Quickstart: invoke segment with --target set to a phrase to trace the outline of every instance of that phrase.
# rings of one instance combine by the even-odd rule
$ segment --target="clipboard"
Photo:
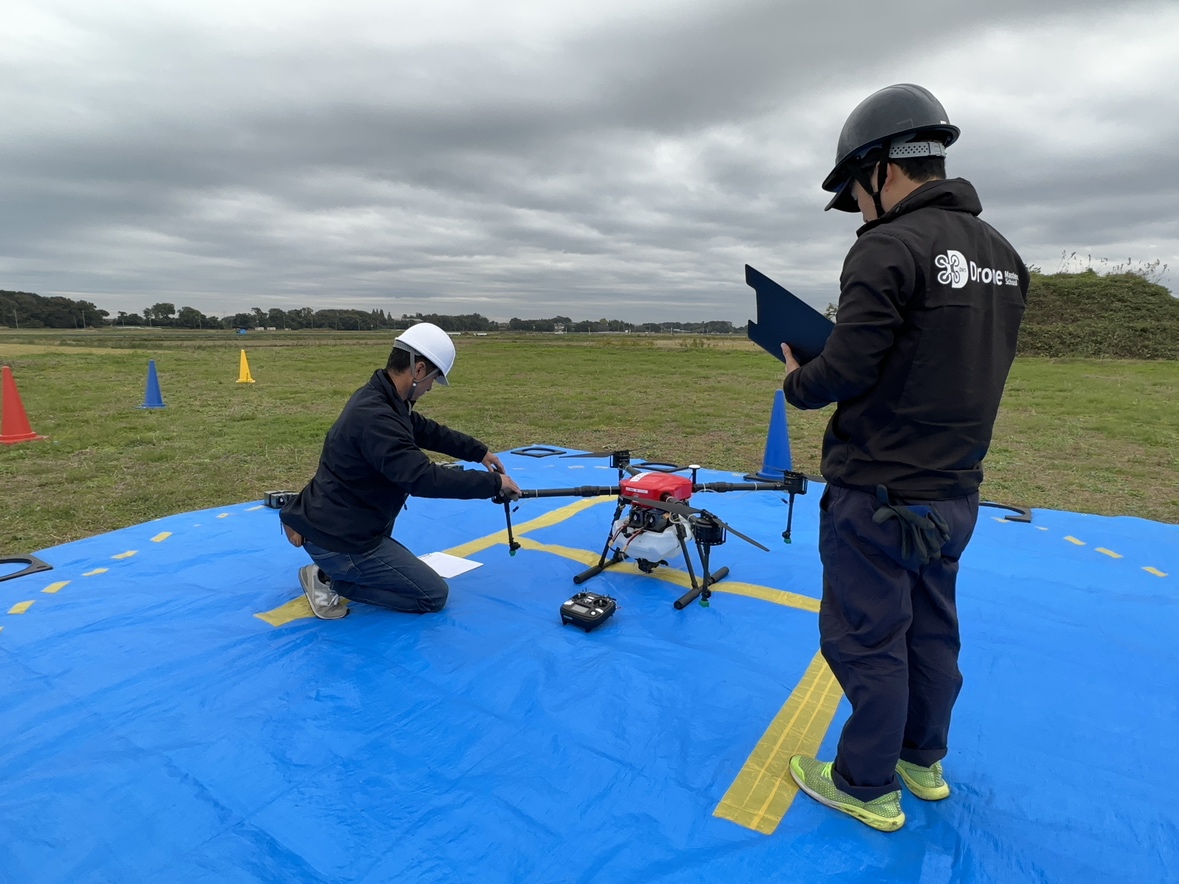
[[[785,363],[780,344],[787,343],[800,364],[805,364],[820,354],[834,326],[833,322],[771,279],[750,266],[745,264],[746,281],[756,292],[757,321],[748,321],[747,334],[749,339],[757,344],[780,361]]]

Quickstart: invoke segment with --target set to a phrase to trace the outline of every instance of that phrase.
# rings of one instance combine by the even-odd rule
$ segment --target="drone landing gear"
[[[710,572],[709,563],[711,548],[724,542],[726,529],[711,518],[711,514],[702,513],[698,516],[690,516],[695,543],[700,560],[702,573],[701,579],[697,580],[687,546],[685,529],[681,523],[676,523],[677,532],[692,588],[672,604],[676,610],[681,610],[698,598],[701,607],[710,607],[711,587],[729,574],[729,569],[726,565],[714,573]]]
[[[726,538],[725,526],[709,513],[691,516],[692,534],[688,532],[683,522],[674,522],[674,529],[686,566],[692,588],[672,604],[676,610],[681,610],[699,598],[702,607],[708,607],[711,594],[711,587],[729,574],[729,567],[723,567],[715,572],[710,571],[709,563],[711,548],[723,543]],[[575,585],[580,585],[601,573],[607,568],[624,561],[627,557],[620,551],[610,552],[609,537],[598,563],[572,578]],[[640,558],[635,560],[638,568],[644,574],[653,573],[658,566],[669,564],[664,560],[656,561]],[[689,537],[693,538],[701,566],[701,577],[697,577],[688,546]],[[625,504],[621,502],[616,509],[614,521],[620,516]]]
[[[626,558],[621,553],[615,552],[612,557],[607,560],[604,556],[602,561],[577,575],[573,579],[574,585],[580,585],[593,577],[598,575],[604,570],[612,565],[622,562]]]

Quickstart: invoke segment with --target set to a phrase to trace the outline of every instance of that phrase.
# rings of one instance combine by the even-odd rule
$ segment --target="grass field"
[[[391,333],[279,332],[237,336],[229,332],[106,329],[80,332],[0,331],[0,362],[12,365],[32,428],[50,440],[0,447],[0,555],[27,552],[173,513],[259,498],[265,490],[302,487],[315,468],[323,436],[349,395],[385,362]],[[435,389],[421,403],[422,413],[483,439],[496,451],[537,443],[587,449],[627,447],[643,458],[738,470],[760,468],[772,397],[781,380],[781,365],[746,341],[717,338],[621,336],[498,336],[458,338],[459,356],[450,389]],[[1008,503],[1179,522],[1179,362],[1020,359],[1012,371],[988,462],[984,497]],[[829,412],[789,411],[795,469],[817,474],[821,437]],[[166,409],[141,410],[149,357],[156,360]],[[246,347],[255,385],[237,384],[240,348]]]

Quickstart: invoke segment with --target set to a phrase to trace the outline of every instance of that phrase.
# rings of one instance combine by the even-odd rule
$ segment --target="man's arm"
[[[894,236],[875,231],[858,239],[845,261],[836,324],[820,355],[805,365],[791,369],[788,361],[783,387],[787,400],[796,407],[810,409],[854,398],[870,390],[878,381],[882,362],[894,343],[896,333],[904,322],[900,310],[913,293],[917,273],[915,262],[907,247]]]
[[[386,479],[403,488],[412,496],[435,498],[468,499],[490,498],[499,493],[507,479],[502,473],[448,469],[433,463],[410,433],[409,428],[391,416],[374,421],[365,429],[363,441],[364,456]],[[488,455],[486,447],[472,438],[449,430],[431,421],[433,425],[443,430],[442,444],[453,444],[451,451],[431,446],[431,450],[478,462]],[[473,450],[468,443],[476,445]]]
[[[418,447],[467,461],[479,463],[484,461],[489,452],[489,446],[473,437],[449,428],[416,412],[411,412],[410,418],[413,428],[414,440]]]

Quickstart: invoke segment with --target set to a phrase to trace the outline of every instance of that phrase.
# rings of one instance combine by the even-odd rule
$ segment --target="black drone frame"
[[[728,532],[767,552],[768,547],[734,529],[713,513],[673,500],[652,500],[627,497],[620,486],[624,476],[638,472],[631,464],[628,450],[566,456],[571,457],[610,457],[610,466],[618,470],[619,483],[611,486],[583,486],[567,488],[521,490],[519,498],[582,497],[614,496],[618,498],[611,526],[617,522],[626,506],[635,505],[686,517],[701,564],[701,576],[697,577],[688,548],[688,532],[682,519],[672,522],[686,565],[692,588],[672,604],[679,611],[698,598],[706,607],[711,596],[711,586],[728,576],[729,567],[723,567],[714,573],[710,569],[711,548],[724,544]],[[696,481],[699,466],[693,465],[683,468],[668,464],[646,463],[639,465],[664,472],[672,472],[687,469],[692,470],[692,492],[776,491],[787,493],[787,523],[782,535],[784,543],[790,543],[795,495],[807,493],[807,476],[786,471],[781,479],[758,481],[701,483]],[[613,565],[621,563],[627,557],[620,551],[610,552],[613,531],[609,532],[598,563],[572,578],[575,584],[580,585]],[[510,554],[514,555],[521,545],[514,538],[511,520],[511,502],[497,497],[504,507]],[[650,574],[661,562],[644,564],[640,560],[639,569]]]

